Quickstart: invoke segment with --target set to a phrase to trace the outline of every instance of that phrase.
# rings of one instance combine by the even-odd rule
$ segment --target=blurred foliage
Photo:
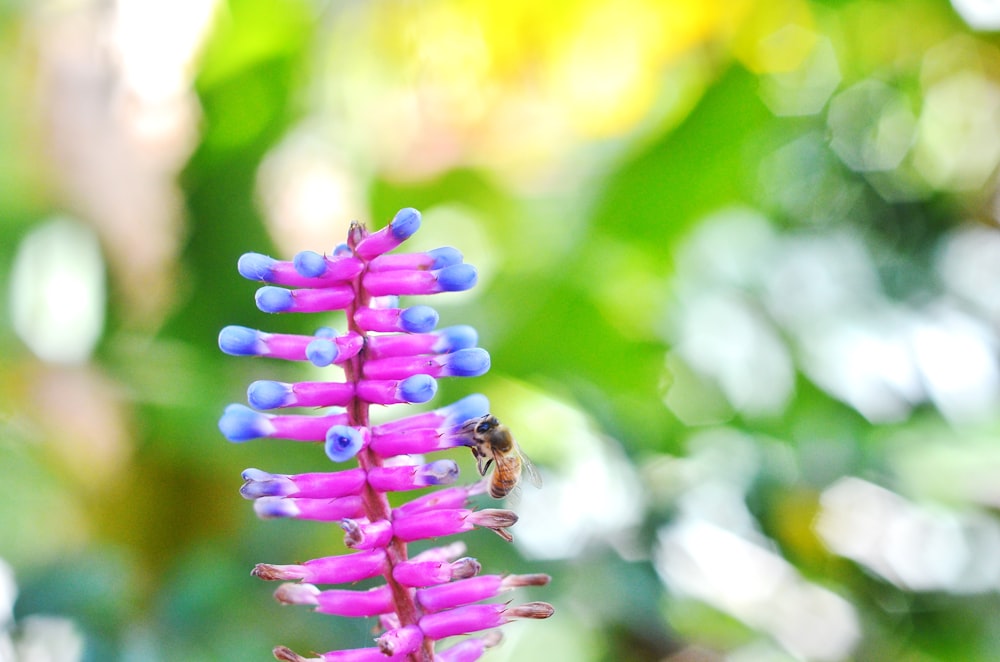
[[[261,315],[234,267],[240,253],[333,249],[355,218],[380,227],[403,205],[422,209],[425,222],[412,247],[457,246],[482,274],[475,292],[434,300],[444,324],[473,323],[492,357],[492,372],[471,384],[442,383],[435,404],[483,391],[546,476],[543,490],[523,489],[515,546],[479,531],[464,540],[490,572],[548,571],[554,583],[529,595],[555,604],[555,619],[513,626],[490,660],[1000,660],[997,405],[1000,401],[1000,256],[996,180],[1000,143],[1000,17],[987,3],[934,0],[657,0],[576,3],[220,1],[218,3],[119,2],[5,3],[0,13],[0,275],[0,479],[10,497],[0,502],[0,558],[13,566],[19,590],[12,623],[0,612],[0,642],[77,636],[88,660],[265,660],[274,644],[308,651],[368,645],[369,625],[278,606],[248,571],[257,562],[288,563],[344,551],[337,527],[257,519],[237,493],[240,470],[253,466],[284,473],[323,470],[323,456],[303,443],[226,444],[215,424],[253,378],[303,379],[313,369],[226,358],[215,347],[219,328],[238,323],[271,331],[311,332],[317,320]],[[44,614],[68,618],[70,635],[38,635],[32,618]],[[103,264],[87,266],[82,243],[59,235],[97,238]],[[456,453],[467,476],[472,458]]]

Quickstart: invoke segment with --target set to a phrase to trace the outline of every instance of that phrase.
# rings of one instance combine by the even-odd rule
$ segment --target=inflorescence
[[[271,333],[235,326],[224,327],[219,336],[220,349],[230,355],[268,357],[342,368],[344,380],[289,383],[256,380],[248,389],[249,406],[229,405],[218,425],[231,442],[271,437],[323,443],[327,457],[337,463],[356,458],[356,467],[338,471],[288,475],[247,468],[241,492],[261,518],[291,518],[338,523],[345,533],[345,543],[354,552],[290,565],[258,564],[252,573],[261,579],[287,581],[274,594],[281,603],[312,606],[318,612],[349,617],[378,617],[381,631],[372,647],[333,651],[307,659],[282,646],[273,650],[276,659],[292,661],[355,662],[395,660],[470,662],[501,640],[497,627],[516,618],[546,618],[554,612],[548,603],[480,603],[512,588],[547,584],[548,575],[480,575],[480,563],[465,554],[465,545],[456,541],[409,557],[407,543],[470,531],[474,527],[489,528],[510,541],[508,529],[518,519],[513,511],[498,508],[472,509],[468,499],[487,490],[485,481],[431,491],[393,509],[386,494],[457,483],[460,468],[451,458],[425,462],[422,454],[462,446],[475,448],[468,424],[489,414],[488,400],[477,393],[440,408],[373,426],[369,414],[370,406],[428,402],[435,395],[438,377],[476,377],[488,371],[491,360],[469,325],[436,330],[438,313],[425,305],[397,308],[396,297],[466,290],[474,286],[478,273],[451,247],[413,254],[388,254],[420,228],[420,213],[410,208],[400,210],[386,228],[369,234],[361,224],[351,224],[347,242],[328,256],[304,250],[289,263],[251,252],[240,257],[237,270],[245,278],[266,283],[256,294],[257,308],[268,313],[345,311],[347,331],[341,335],[326,326],[311,336]],[[381,576],[385,583],[369,590],[321,589],[317,585],[347,584]],[[294,407],[331,408],[318,414],[262,413]],[[467,634],[472,635],[441,651],[435,649],[437,640]]]

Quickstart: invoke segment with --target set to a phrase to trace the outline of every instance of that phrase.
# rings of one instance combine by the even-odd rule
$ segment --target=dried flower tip
[[[534,574],[514,575],[504,576],[501,582],[501,590],[513,589],[514,588],[532,586],[544,586],[549,584],[551,580],[550,575],[539,573]]]
[[[475,558],[469,557],[464,557],[456,561],[451,564],[451,578],[455,580],[468,578],[478,575],[481,570],[482,566]]]
[[[305,658],[295,653],[286,647],[282,646],[278,646],[272,650],[273,657],[280,662],[324,662],[322,658]]]
[[[351,583],[382,575],[386,570],[386,553],[384,549],[376,549],[337,556],[325,557],[307,561],[302,564],[286,565],[258,564],[250,574],[266,581],[281,580],[285,581],[300,580],[313,584],[338,584]]]
[[[533,619],[545,619],[551,617],[554,613],[554,608],[549,603],[543,602],[529,602],[507,610],[507,614],[512,618]]]
[[[474,512],[469,516],[469,520],[474,524],[481,527],[494,529],[512,526],[518,521],[518,516],[514,511],[503,509],[483,509]]]
[[[266,581],[283,581],[304,579],[308,573],[303,566],[297,565],[277,565],[261,563],[256,565],[250,575]]]
[[[387,631],[375,640],[378,648],[385,656],[405,655],[416,651],[420,646],[423,640],[423,633],[420,627],[414,626],[407,626]]]
[[[386,520],[382,520],[374,522],[360,522],[354,519],[346,518],[339,523],[345,532],[345,545],[353,549],[368,550],[383,548],[388,545],[393,535],[393,524]]]

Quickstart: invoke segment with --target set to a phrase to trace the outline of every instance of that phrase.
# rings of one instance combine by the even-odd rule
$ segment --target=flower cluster
[[[471,327],[459,326],[435,330],[439,315],[429,306],[396,307],[398,295],[423,295],[470,289],[478,276],[457,250],[447,247],[415,254],[387,254],[413,234],[421,224],[419,211],[403,208],[384,229],[370,233],[361,224],[352,224],[347,242],[327,256],[304,250],[289,263],[251,252],[239,259],[238,270],[245,278],[265,283],[256,293],[257,308],[268,313],[345,311],[347,330],[342,335],[325,326],[310,336],[270,333],[230,325],[221,331],[218,345],[227,354],[312,362],[317,367],[340,366],[344,381],[297,382],[256,381],[248,389],[249,406],[230,404],[218,424],[225,437],[234,442],[271,437],[323,443],[326,455],[336,463],[356,459],[356,467],[330,472],[285,475],[247,468],[241,492],[261,518],[292,518],[339,523],[351,553],[289,565],[259,564],[252,573],[262,579],[288,581],[274,593],[279,602],[312,606],[316,611],[348,617],[378,617],[381,631],[372,647],[327,652],[312,661],[349,662],[400,660],[454,662],[475,660],[501,639],[496,627],[516,618],[547,618],[553,607],[540,601],[517,606],[481,602],[515,587],[547,584],[547,575],[479,575],[480,565],[459,541],[408,556],[408,542],[452,535],[479,527],[489,528],[508,540],[517,515],[508,509],[471,509],[468,499],[487,490],[483,481],[431,491],[393,509],[386,493],[457,483],[459,467],[451,458],[425,462],[421,455],[458,446],[475,447],[468,423],[489,415],[488,400],[475,394],[447,406],[379,424],[371,424],[370,406],[428,402],[435,394],[439,377],[483,375],[491,363]],[[385,583],[369,590],[321,589],[316,585],[346,584],[381,576]],[[263,413],[295,407],[328,408],[317,414]],[[278,660],[307,660],[283,646],[272,651]],[[441,652],[434,645],[439,639],[472,634]]]

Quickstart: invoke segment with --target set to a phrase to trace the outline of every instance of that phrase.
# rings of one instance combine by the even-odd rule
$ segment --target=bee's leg
[[[485,476],[489,466],[492,461],[492,458],[487,459],[487,455],[482,452],[478,447],[473,447],[473,453],[476,458],[477,465],[477,469],[481,476]]]

